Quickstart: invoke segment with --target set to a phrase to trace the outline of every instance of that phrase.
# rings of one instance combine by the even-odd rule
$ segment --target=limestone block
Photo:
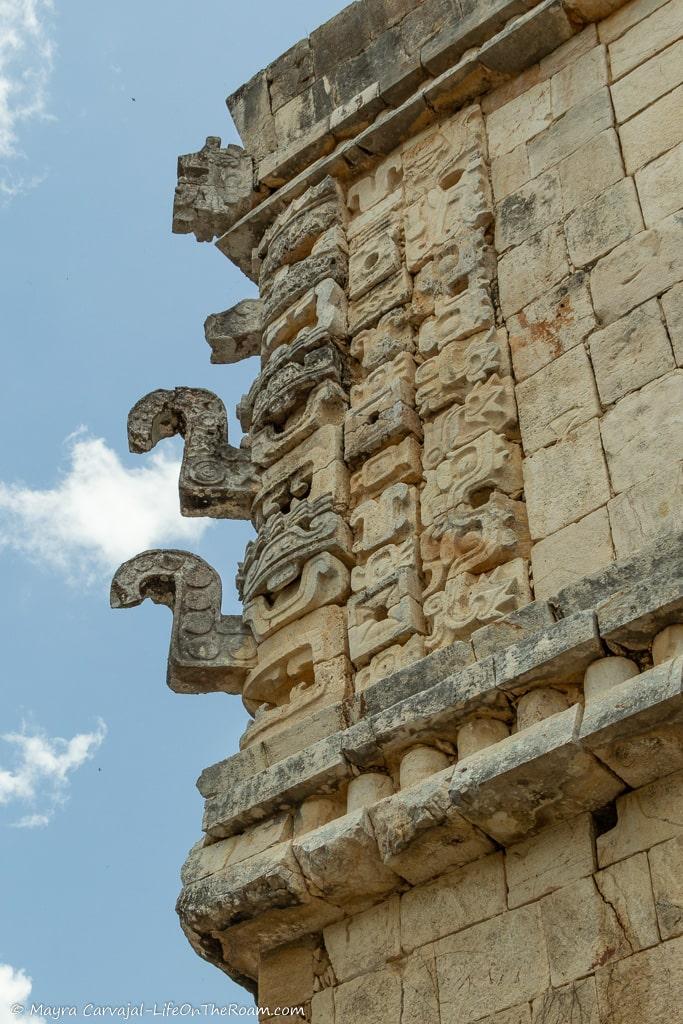
[[[356,594],[371,591],[380,586],[391,584],[401,589],[401,594],[396,594],[392,600],[399,600],[401,596],[407,594],[419,600],[421,593],[421,581],[419,577],[419,553],[417,536],[396,544],[388,545],[373,552],[364,564],[354,566],[351,575],[352,592]],[[402,574],[402,580],[395,579],[398,573]]]
[[[683,96],[683,86],[679,86],[621,126],[620,135],[627,173],[632,174],[644,165],[658,157],[682,141],[683,133],[683,115],[681,111]]]
[[[324,552],[313,557],[303,566],[298,583],[293,589],[282,591],[270,599],[264,596],[257,596],[245,606],[244,620],[249,626],[256,640],[263,641],[295,620],[322,606],[344,603],[350,592],[350,576],[348,568],[336,557]]]
[[[418,484],[422,481],[421,446],[413,435],[406,437],[399,443],[380,451],[363,463],[359,470],[351,478],[350,483],[351,501],[356,505],[368,498],[374,498],[385,489],[397,483]]]
[[[665,1024],[676,1019],[683,999],[683,939],[676,939],[655,948],[638,953],[628,959],[607,965],[596,973],[601,1020],[616,1024],[631,1024],[635,1019],[641,1024]]]
[[[350,350],[352,357],[358,360],[366,371],[370,372],[390,361],[403,352],[413,353],[415,349],[414,331],[403,308],[396,308],[382,317],[376,327],[361,331],[352,340]]]
[[[349,263],[349,299],[353,301],[360,298],[387,278],[397,273],[402,267],[401,239],[397,224],[392,233],[382,232],[369,239],[363,246],[352,250]]]
[[[683,614],[683,575],[680,568],[679,543],[676,535],[664,535],[659,543],[664,547],[668,546],[669,565],[656,567],[660,571],[650,577],[642,576],[599,601],[597,605],[599,631],[608,644],[631,650],[648,650],[656,633],[664,627],[681,621]],[[648,550],[657,551],[658,542]],[[630,563],[634,568],[638,563],[633,558]],[[656,555],[652,560],[656,564]],[[645,565],[650,560],[644,559]]]
[[[314,961],[315,939],[310,939],[264,951],[259,959],[258,982],[258,1005],[272,1009],[299,1006],[307,1002],[312,998],[314,989]]]
[[[594,199],[623,178],[624,170],[618,136],[614,128],[608,128],[591,139],[557,165],[560,180],[564,212],[568,213]]]
[[[425,469],[434,469],[455,449],[473,440],[489,429],[512,439],[518,439],[517,414],[513,381],[510,377],[501,378],[495,373],[483,383],[475,384],[462,405],[452,406],[424,425],[424,455],[423,464]]]
[[[683,218],[678,215],[672,215],[659,223],[656,228],[644,231],[622,244],[597,263],[591,274],[591,287],[597,313],[602,323],[609,323],[650,298],[665,291],[680,280],[683,274],[678,257],[683,239]]]
[[[424,614],[430,626],[430,633],[425,642],[426,651],[433,651],[452,643],[456,640],[469,638],[476,629],[500,619],[531,601],[531,594],[528,580],[528,565],[525,560],[518,558],[476,576],[469,573],[462,573],[447,582],[444,591],[432,594],[424,603]]]
[[[679,40],[646,62],[637,67],[627,75],[614,83],[611,88],[612,98],[618,122],[624,122],[674,88],[681,83],[681,62],[683,58],[683,43]]]
[[[355,687],[356,693],[364,692],[380,681],[406,667],[412,665],[423,658],[425,654],[424,645],[424,638],[420,635],[414,634],[403,645],[394,645],[374,656],[368,665],[356,672],[355,681]]]
[[[342,426],[348,406],[348,396],[345,388],[333,380],[328,379],[313,385],[302,403],[297,404],[294,410],[283,423],[268,424],[261,430],[250,432],[250,452],[253,464],[260,467],[270,467],[308,438],[319,428],[327,425]]]
[[[193,233],[198,241],[210,241],[225,232],[252,208],[261,197],[253,188],[253,159],[241,146],[231,145],[221,148],[221,138],[212,136],[207,138],[204,146],[198,152],[179,156],[178,161],[178,181],[174,197],[172,230],[176,233]]]
[[[491,160],[490,174],[494,196],[497,202],[502,201],[505,197],[521,188],[531,177],[526,146],[523,142],[511,151]]]
[[[653,642],[652,649],[652,654],[653,662],[655,666],[665,663],[683,655],[683,623],[667,626],[665,629],[658,633]]]
[[[457,740],[458,762],[462,761],[466,758],[504,739],[509,735],[510,729],[506,722],[495,718],[476,717],[464,723],[458,731]]]
[[[510,347],[517,381],[523,381],[555,359],[582,342],[596,325],[596,321],[585,274],[577,273],[550,290],[507,321],[509,333]]]
[[[503,256],[499,263],[499,282],[501,309],[505,317],[512,315],[548,291],[569,273],[563,232],[560,224],[553,224]]]
[[[569,525],[534,545],[531,551],[531,558],[534,592],[537,598],[552,597],[564,587],[608,564],[615,559],[607,511],[601,507],[578,522]]]
[[[602,867],[608,866],[662,842],[683,834],[683,772],[678,771],[619,798],[617,802],[618,821],[615,828],[597,838],[598,863]]]
[[[392,362],[376,368],[362,383],[351,387],[351,407],[345,419],[345,457],[348,462],[354,463],[373,454],[378,450],[397,443],[410,433],[420,440],[422,432],[419,418],[414,409],[415,389],[415,361],[409,353],[400,353]]]
[[[604,405],[612,404],[629,392],[636,390],[675,367],[670,344],[660,314],[656,300],[651,300],[609,326],[593,334],[590,339],[590,351],[599,393]]]
[[[642,229],[643,222],[633,179],[623,178],[574,212],[565,223],[565,230],[569,254],[574,266],[582,268],[604,255]]]
[[[683,207],[683,142],[638,171],[636,175],[636,184],[646,226],[652,227],[659,221]],[[681,57],[683,60],[683,44]]]
[[[601,88],[587,99],[568,110],[548,127],[529,141],[528,150],[531,173],[535,176],[572,154],[592,138],[615,123],[608,88]]]
[[[424,594],[425,598],[444,589],[449,580],[464,572],[474,573],[487,571],[516,558],[527,558],[531,549],[524,503],[513,500],[504,495],[494,491],[486,503],[477,508],[461,505],[447,512],[443,517],[423,530],[420,541],[424,574],[428,581]]]
[[[624,785],[577,744],[576,739],[582,709],[577,705],[470,757],[461,765],[456,765],[451,779],[450,794],[454,804],[466,818],[502,844],[509,845],[556,823],[602,806],[616,796]]]
[[[490,328],[462,341],[453,341],[446,345],[434,356],[419,365],[415,373],[417,407],[423,417],[436,412],[455,401],[463,403],[474,385],[484,381],[492,375],[505,379],[510,374],[510,357],[506,330]]]
[[[438,878],[404,893],[400,901],[401,944],[404,950],[409,951],[506,912],[506,888],[502,854],[498,853],[446,873]]]
[[[535,85],[521,95],[500,107],[489,115],[486,122],[490,156],[494,159],[512,151],[541,132],[552,123],[550,82],[546,81]]]
[[[590,977],[562,987],[550,989],[533,1001],[531,1024],[600,1024],[599,1012],[595,979]]]
[[[598,420],[594,419],[577,428],[553,446],[540,450],[525,460],[523,467],[527,508],[532,539],[541,539],[582,518],[608,501],[611,495],[601,442]]]
[[[519,908],[440,940],[435,944],[442,1017],[467,1024],[515,1004],[533,999],[548,987],[549,977],[547,955],[538,906]]]
[[[664,940],[683,934],[683,837],[679,836],[656,846],[650,850],[648,856],[658,922],[661,935]]]
[[[352,216],[365,213],[401,185],[403,178],[403,169],[401,156],[395,152],[383,161],[369,174],[359,179],[350,186],[347,193],[347,204]]]
[[[648,856],[643,852],[596,873],[595,882],[601,898],[615,911],[625,937],[632,951],[655,945],[660,941],[648,860]]]
[[[585,877],[592,875],[596,868],[593,821],[590,815],[584,814],[545,830],[538,835],[509,847],[506,852],[505,863],[509,907],[514,908],[534,901]]]
[[[501,1011],[493,1015],[482,1018],[481,1024],[531,1024],[531,1014],[529,1002],[524,1004]]]
[[[388,775],[378,772],[367,772],[351,778],[347,792],[347,812],[351,813],[369,807],[393,793],[393,784],[391,779]]]
[[[293,834],[298,837],[316,829],[342,815],[345,809],[342,805],[342,801],[336,796],[312,796],[303,801],[296,811],[293,823]]]
[[[309,292],[324,281],[331,279],[344,289],[348,279],[348,257],[346,241],[342,229],[337,224],[323,233],[314,244],[309,254],[297,262],[283,264],[270,278],[266,272],[270,261],[263,262],[260,275],[260,285],[264,306],[264,323],[270,325]]]
[[[262,339],[262,361],[265,362],[279,346],[291,344],[295,339],[302,344],[306,339],[312,346],[317,338],[344,338],[347,333],[347,301],[345,292],[338,283],[328,278],[317,285],[304,295],[264,329]]]
[[[551,77],[551,104],[554,119],[560,117],[570,108],[584,101],[608,83],[608,73],[606,48],[602,45],[598,45],[569,63]]]
[[[418,744],[407,751],[401,759],[399,770],[399,782],[401,790],[409,788],[436,773],[448,767],[451,763],[448,755],[436,747]]]
[[[584,694],[586,705],[601,700],[612,688],[616,687],[638,675],[640,671],[637,665],[630,659],[618,656],[611,656],[598,659],[590,664],[586,670],[584,681]]]
[[[206,798],[214,795],[218,792],[240,783],[266,768],[269,764],[263,745],[254,745],[248,749],[235,754],[203,770],[196,784],[201,795]]]
[[[671,2],[661,7],[632,27],[609,45],[609,52],[612,75],[615,81],[644,63],[683,34],[683,11],[677,0]]]
[[[521,470],[521,456],[519,446],[488,430],[476,439],[458,449],[437,468],[426,473],[426,485],[422,493],[421,513],[423,525],[429,526],[449,511],[463,504],[477,505],[495,489],[516,499],[522,491]]]
[[[350,657],[356,666],[362,667],[379,651],[394,644],[404,642],[416,633],[425,633],[426,629],[420,601],[421,585],[419,573],[416,568],[400,568],[385,580],[352,596],[347,603]]]
[[[599,37],[602,42],[609,43],[620,37],[632,27],[663,5],[668,0],[632,0],[626,5],[611,12],[598,27]]]
[[[312,1024],[335,1024],[334,995],[334,988],[326,988],[316,993],[312,997],[311,1004]]]
[[[677,371],[649,384],[638,392],[621,399],[604,417],[601,423],[602,440],[613,489],[618,494],[641,482],[656,469],[674,461],[683,452],[683,372]]]
[[[555,623],[555,618],[552,607],[547,601],[537,600],[499,621],[476,631],[471,638],[477,659],[483,659],[512,644]]]
[[[566,695],[551,687],[536,687],[519,698],[517,705],[517,732],[521,732],[567,709],[568,703]]]
[[[361,976],[341,985],[335,990],[335,1019],[339,1021],[363,1021],[367,1024],[384,1024],[386,1020],[400,1021],[401,1017],[402,993],[400,976],[389,969]]]
[[[385,897],[397,887],[399,879],[380,859],[370,820],[365,810],[357,810],[294,840],[292,849],[310,892],[334,904],[366,904],[374,898]]]
[[[498,253],[502,253],[511,247],[519,244],[543,229],[562,219],[563,209],[559,175],[557,170],[551,170],[526,183],[518,190],[507,195],[498,208],[495,227],[495,242]]]
[[[516,643],[510,645],[494,654],[496,685],[506,690],[523,692],[534,686],[581,684],[587,666],[603,653],[598,631],[595,614],[591,611],[583,611],[568,616]]]
[[[209,315],[204,324],[205,339],[212,349],[211,362],[215,364],[235,363],[252,356],[260,355],[261,347],[261,333],[263,313],[261,299],[245,299],[224,312]]]
[[[467,160],[473,149],[482,149],[485,144],[483,117],[478,105],[472,105],[461,111],[444,125],[426,130],[404,147],[402,153],[404,189],[407,203],[412,203],[436,185],[442,185],[463,169],[463,161]]]
[[[490,273],[475,273],[462,291],[455,288],[455,294],[438,296],[434,304],[434,317],[430,317],[421,324],[418,337],[419,352],[426,357],[433,355],[451,342],[462,341],[482,332],[486,338],[495,324],[495,315],[491,298],[489,284]]]
[[[323,936],[325,945],[335,976],[340,983],[385,966],[388,961],[397,959],[401,954],[400,897],[394,896],[383,903],[343,921],[333,924],[324,930]]]
[[[410,301],[412,290],[412,279],[406,270],[402,269],[396,274],[383,281],[366,294],[349,305],[349,329],[354,333],[374,325],[383,315],[396,307],[403,305]]]
[[[391,485],[376,498],[365,501],[350,513],[349,521],[354,533],[353,552],[360,556],[366,556],[386,544],[399,543],[408,538],[414,537],[419,530],[418,493],[417,488],[403,483]]]
[[[422,1024],[426,1022],[438,1020],[439,1012],[439,1001],[436,965],[430,947],[426,947],[405,960],[402,973],[403,991],[402,1014],[402,1024]]]
[[[678,365],[683,365],[683,285],[677,285],[669,290],[662,298],[662,306],[666,317],[668,329],[674,353]]]
[[[327,494],[331,496],[333,510],[338,512],[347,509],[349,500],[349,475],[343,461],[341,428],[331,425],[320,427],[317,431],[263,472],[260,482],[260,488],[254,498],[251,515],[259,529],[271,516],[280,512],[287,512],[303,498],[313,503]]]
[[[327,176],[314,185],[304,191],[282,210],[272,221],[260,241],[257,254],[261,262],[260,284],[267,286],[280,269],[306,258],[315,248],[316,243],[331,229],[345,227],[346,217],[342,193],[339,185],[331,176]]]
[[[452,868],[476,861],[494,851],[494,844],[480,831],[464,819],[453,806],[448,793],[448,785],[453,769],[449,767],[418,784],[376,804],[369,810],[382,860],[398,874],[415,886]]]
[[[659,536],[683,530],[683,462],[660,468],[651,476],[611,500],[607,505],[615,550],[618,558],[625,558],[653,541]]]
[[[583,346],[578,345],[556,359],[517,386],[516,393],[520,426],[525,453],[530,454],[540,448],[553,443],[601,412],[591,365]]]

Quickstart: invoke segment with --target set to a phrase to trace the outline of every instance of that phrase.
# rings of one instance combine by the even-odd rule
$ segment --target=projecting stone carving
[[[253,159],[239,146],[231,145],[221,149],[221,138],[210,136],[199,152],[183,155],[178,158],[178,183],[175,191],[172,230],[176,233],[194,233],[197,241],[210,241],[228,230],[256,204],[261,194],[253,190]]]
[[[138,453],[150,451],[161,439],[179,434],[186,440],[179,481],[180,504],[182,515],[235,519],[249,519],[257,484],[257,475],[251,462],[248,450],[228,445],[227,416],[223,402],[213,393],[205,389],[179,388],[173,390],[158,390],[145,395],[130,411],[128,419],[128,437],[130,451]]]
[[[208,315],[204,325],[205,339],[212,349],[211,362],[215,364],[231,364],[253,356],[259,355],[261,350],[261,334],[263,315],[262,302],[258,299],[245,299],[224,312]]]
[[[112,580],[110,599],[112,608],[127,608],[139,605],[147,598],[170,607],[174,615],[168,661],[167,683],[174,692],[198,694],[212,692],[241,693],[248,673],[256,663],[256,645],[250,632],[239,616],[225,616],[221,614],[221,581],[215,570],[201,558],[188,552],[176,550],[150,550],[137,555],[119,567]]]

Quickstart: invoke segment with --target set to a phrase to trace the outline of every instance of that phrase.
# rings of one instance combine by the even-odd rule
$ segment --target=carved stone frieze
[[[352,356],[360,362],[364,370],[369,373],[404,352],[412,354],[415,352],[415,333],[409,319],[407,311],[400,307],[392,310],[382,317],[376,327],[361,331],[352,338],[350,351]]]
[[[212,350],[211,362],[215,364],[232,364],[252,356],[260,355],[263,314],[263,305],[260,299],[244,299],[226,311],[208,316],[204,325],[205,338]]]
[[[358,505],[365,499],[374,497],[386,488],[395,483],[421,484],[422,480],[421,447],[418,440],[410,434],[399,443],[382,449],[363,463],[358,471],[352,475],[350,482],[351,500],[354,505]]]
[[[179,481],[181,513],[187,516],[207,516],[215,518],[250,519],[252,502],[257,489],[258,473],[251,461],[248,449],[232,447],[228,442],[227,416],[223,402],[211,391],[193,388],[178,388],[174,390],[158,390],[145,395],[131,410],[128,417],[128,438],[130,451],[138,453],[150,451],[162,439],[179,434],[185,439],[185,446]]]
[[[415,361],[409,353],[398,354],[390,363],[377,367],[362,383],[351,387],[351,407],[345,420],[345,459],[351,464],[355,464],[363,457],[367,458],[380,449],[395,444],[410,433],[421,440],[422,430],[419,418],[414,408],[415,394]]]
[[[256,665],[256,645],[250,631],[240,616],[224,616],[221,612],[221,581],[216,571],[201,558],[188,552],[175,550],[153,550],[140,553],[119,567],[112,580],[110,601],[113,608],[125,608],[137,606],[147,598],[172,608],[173,620],[168,665],[167,681],[170,688],[180,693],[226,692],[236,694],[241,692],[248,673]]]
[[[350,598],[348,604],[348,625],[350,658],[360,668],[382,649],[404,641],[414,634],[427,632],[421,604],[422,585],[419,572],[415,566],[404,567],[400,565],[390,574],[382,577],[378,582]]]
[[[485,381],[476,383],[468,393],[462,405],[454,405],[440,413],[433,419],[424,423],[424,449],[423,464],[426,471],[435,469],[455,450],[472,441],[488,429],[512,439],[519,440],[514,384],[510,377],[501,378],[496,373]]]
[[[178,157],[178,183],[176,187],[173,208],[173,231],[177,233],[194,233],[197,241],[210,241],[226,232],[257,203],[263,194],[253,189],[253,159],[239,146],[233,144],[221,149],[220,137],[208,137],[202,150]]]
[[[301,342],[304,337],[311,348],[317,340],[330,339],[344,340],[348,331],[348,302],[344,291],[337,282],[331,279],[325,279],[301,297],[279,317],[271,322],[264,330],[262,344],[262,362],[266,362],[278,347],[292,343],[295,339]]]
[[[417,488],[403,483],[396,483],[387,488],[376,498],[366,500],[351,512],[349,519],[354,535],[353,552],[361,557],[366,557],[379,548],[387,544],[394,544],[415,536],[419,530],[419,493]]]
[[[506,331],[502,328],[490,328],[462,341],[452,341],[440,350],[436,355],[419,365],[415,373],[416,391],[416,404],[421,416],[425,418],[454,402],[463,403],[474,385],[484,381],[494,374],[504,378],[510,375],[510,357]]]
[[[254,464],[264,468],[272,465],[304,441],[320,427],[329,425],[342,427],[348,407],[348,394],[345,388],[333,381],[329,380],[315,386],[306,396],[305,403],[297,406],[282,424],[268,424],[258,431],[251,434],[251,457]]]

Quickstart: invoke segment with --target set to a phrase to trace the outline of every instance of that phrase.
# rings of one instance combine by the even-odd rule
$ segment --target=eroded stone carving
[[[261,299],[245,299],[224,312],[208,315],[204,325],[205,339],[212,349],[211,362],[215,364],[231,364],[253,356],[260,355],[263,312]]]
[[[240,146],[230,145],[221,149],[221,138],[210,136],[200,151],[178,157],[178,182],[175,192],[173,211],[173,231],[177,233],[194,233],[197,241],[210,241],[227,231],[254,206],[261,196],[253,187],[253,160]]]
[[[482,382],[495,373],[503,378],[510,375],[510,359],[506,333],[504,328],[498,330],[491,328],[467,339],[465,343],[452,341],[435,356],[427,360],[418,367],[415,374],[416,390],[416,404],[421,416],[425,417],[436,412],[453,402],[461,403],[465,401],[469,392],[475,384]]]
[[[488,429],[512,439],[519,439],[516,404],[513,380],[508,377],[501,379],[495,373],[485,381],[474,385],[462,405],[455,405],[442,412],[424,425],[424,448],[423,465],[426,470],[434,470],[456,449],[474,440]]]
[[[233,447],[228,443],[227,416],[223,402],[213,393],[204,389],[178,388],[174,390],[157,390],[146,395],[131,409],[128,419],[128,438],[130,451],[138,453],[150,451],[161,439],[179,434],[185,439],[185,446],[179,481],[181,512],[187,516],[207,516],[216,518],[249,519],[258,479],[247,449]]]
[[[147,598],[170,607],[174,615],[168,661],[167,681],[170,688],[179,693],[205,693],[212,692],[241,693],[249,671],[256,665],[256,645],[251,633],[239,616],[224,616],[221,612],[221,581],[216,571],[201,558],[188,552],[176,550],[154,550],[140,553],[119,567],[112,580],[110,600],[112,608],[125,608],[137,606]]]

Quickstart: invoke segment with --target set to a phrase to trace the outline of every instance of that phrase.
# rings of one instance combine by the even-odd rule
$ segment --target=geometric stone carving
[[[489,330],[495,326],[495,315],[487,279],[483,278],[475,278],[464,291],[460,291],[452,296],[438,296],[435,301],[435,315],[424,321],[419,330],[418,343],[419,351],[426,357],[437,354],[447,345],[453,342],[462,341],[474,334]]]
[[[258,595],[244,605],[244,620],[251,628],[255,639],[260,642],[270,636],[282,627],[312,610],[327,605],[344,603],[350,592],[350,573],[344,563],[326,550],[310,558],[304,564],[296,584],[279,591],[272,596]]]
[[[414,436],[407,436],[399,444],[390,446],[381,450],[362,464],[358,471],[351,476],[350,485],[352,504],[359,504],[362,500],[375,496],[391,484],[401,482],[419,485],[422,481],[421,446]]]
[[[223,402],[209,390],[190,388],[178,388],[174,390],[158,390],[145,395],[131,410],[128,417],[128,438],[130,451],[139,453],[150,451],[160,439],[180,434],[185,440],[184,453],[179,479],[180,506],[182,515],[249,520],[253,497],[256,492],[257,476],[247,449],[235,448],[228,444],[227,417]]]
[[[403,352],[395,357],[390,363],[377,367],[362,383],[351,387],[351,408],[346,418],[345,429],[345,457],[348,462],[356,462],[361,458],[370,456],[379,449],[395,444],[408,434],[414,434],[419,440],[422,435],[420,420],[414,408],[415,392],[415,361],[409,353]]]
[[[522,559],[515,559],[496,568],[490,572],[475,576],[469,573],[463,573],[448,581],[443,591],[431,595],[424,603],[424,614],[432,623],[431,635],[425,641],[426,650],[432,651],[450,644],[459,639],[468,639],[475,629],[495,621],[531,602],[527,563]]]
[[[375,499],[366,500],[351,513],[349,521],[354,533],[353,552],[358,555],[367,555],[386,544],[397,543],[408,538],[416,536],[418,528],[418,492],[416,487],[401,483],[390,486]]]
[[[396,568],[393,573],[361,592],[353,595],[348,602],[348,628],[350,657],[356,666],[363,666],[376,654],[383,649],[406,640],[415,633],[424,633],[426,629],[421,604],[421,582],[416,566]]]
[[[491,491],[499,490],[511,497],[519,497],[523,488],[520,446],[489,430],[453,453],[435,468],[426,472],[426,484],[422,494],[421,512],[423,525],[429,526],[447,512],[461,504],[469,504],[477,507],[486,501]]]
[[[221,614],[221,581],[215,570],[198,556],[180,550],[154,550],[141,553],[120,566],[112,579],[110,600],[112,608],[127,608],[139,605],[147,598],[170,607],[174,615],[168,661],[167,683],[171,689],[180,693],[202,693],[213,692],[240,693],[248,673],[256,664],[256,646],[249,630],[239,616],[225,616]]]
[[[414,353],[415,349],[414,331],[403,308],[397,308],[384,315],[376,327],[361,331],[354,336],[351,345],[351,355],[360,362],[367,373],[388,362],[402,352]]]
[[[348,300],[344,291],[337,282],[330,278],[322,281],[303,295],[278,318],[274,320],[264,329],[262,341],[262,359],[265,363],[278,346],[290,344],[294,339],[301,340],[302,335],[306,335],[312,348],[314,340],[339,339],[345,338],[348,331],[347,316]]]
[[[300,405],[291,413],[283,424],[268,424],[259,431],[251,432],[251,457],[254,465],[264,467],[271,466],[313,434],[319,427],[328,425],[342,426],[348,406],[348,397],[344,388],[333,380],[324,380],[311,390]]]
[[[211,364],[231,364],[253,356],[260,355],[261,348],[262,310],[262,303],[260,299],[244,299],[226,311],[208,316],[204,324],[205,339],[212,349]]]
[[[380,680],[414,663],[424,657],[425,653],[423,636],[415,634],[404,644],[391,646],[375,656],[367,666],[357,671],[354,684],[356,693],[360,693]]]
[[[410,591],[419,601],[421,592],[421,582],[419,578],[419,544],[417,536],[412,536],[399,543],[387,545],[376,550],[370,555],[365,563],[354,567],[351,573],[351,586],[354,593],[373,589],[391,579],[399,569],[412,569],[416,576],[414,588]]]
[[[464,403],[473,385],[486,380],[494,374],[504,378],[510,374],[510,359],[505,328],[486,330],[460,342],[452,341],[437,354],[418,367],[415,376],[416,388],[416,404],[421,416],[425,417],[438,411],[453,402]]]
[[[260,195],[253,190],[253,159],[238,145],[229,145],[222,149],[220,138],[210,136],[199,152],[183,155],[178,158],[178,183],[175,189],[172,230],[176,233],[194,233],[197,241],[210,241],[226,232],[255,205]]]
[[[487,430],[513,438],[518,436],[515,393],[512,378],[508,377],[501,379],[495,374],[482,383],[476,383],[465,399],[464,404],[451,407],[424,425],[424,450],[423,465],[426,470],[435,469],[452,451],[473,440]]]

